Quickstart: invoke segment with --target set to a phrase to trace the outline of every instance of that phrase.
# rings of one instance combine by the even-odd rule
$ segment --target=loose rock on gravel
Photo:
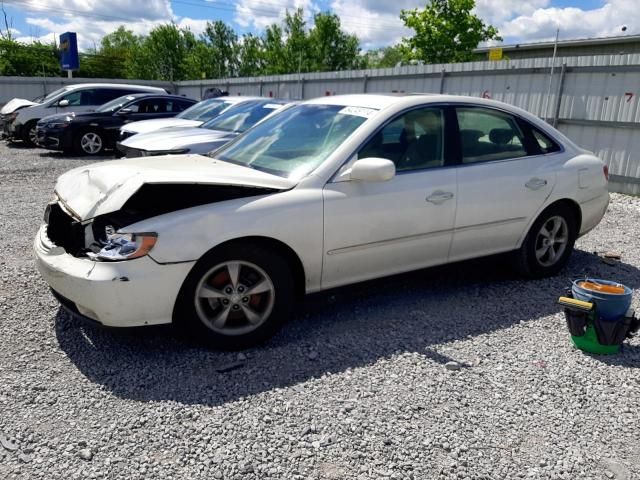
[[[0,143],[0,439],[0,479],[8,479],[379,479],[568,479],[639,478],[640,341],[630,340],[621,354],[607,357],[585,355],[572,346],[556,300],[573,279],[587,275],[614,279],[637,289],[640,285],[640,199],[615,194],[602,224],[579,241],[568,267],[556,278],[528,281],[513,276],[504,258],[491,258],[397,276],[309,297],[282,331],[266,345],[239,353],[211,351],[174,333],[171,328],[113,331],[84,326],[60,309],[34,267],[31,246],[46,204],[51,200],[57,175],[95,160]],[[618,252],[622,258],[609,266],[600,256],[606,252]],[[449,372],[451,361],[464,368]]]

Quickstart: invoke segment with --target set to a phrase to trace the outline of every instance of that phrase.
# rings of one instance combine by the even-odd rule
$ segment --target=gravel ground
[[[598,228],[580,241],[568,268],[557,278],[527,282],[515,279],[500,259],[486,259],[393,277],[309,297],[294,320],[267,345],[241,353],[209,351],[174,335],[170,328],[115,331],[85,327],[60,310],[33,266],[31,243],[58,174],[90,160],[0,144],[0,479],[9,479],[321,479],[511,479],[515,478],[628,479],[640,477],[639,409],[640,405],[640,341],[634,338],[618,356],[590,357],[573,348],[555,300],[572,278],[589,273],[640,287],[640,199],[614,194],[608,214]],[[623,254],[621,264],[608,266],[593,251],[615,250]]]

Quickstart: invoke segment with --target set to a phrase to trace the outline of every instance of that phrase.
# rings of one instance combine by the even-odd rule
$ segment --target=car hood
[[[285,178],[200,155],[166,155],[168,156],[147,157],[109,161],[73,169],[59,177],[55,190],[58,197],[67,209],[79,219],[83,221],[101,215],[119,210],[131,196],[145,184],[189,184],[257,187],[278,190],[287,190],[294,187],[296,182]]]
[[[122,146],[148,151],[161,151],[174,150],[184,148],[189,148],[201,144],[206,144],[211,142],[218,143],[225,138],[234,138],[237,134],[233,132],[210,130],[205,128],[171,127],[147,133],[143,133],[130,137],[122,142]]]
[[[193,120],[178,118],[164,118],[162,119],[153,119],[140,121],[129,123],[122,127],[122,130],[138,134],[151,132],[163,128],[174,127],[178,127],[182,128],[187,127],[192,128],[201,125],[203,122],[197,120]]]
[[[14,98],[5,104],[0,110],[0,114],[8,114],[13,112],[19,108],[30,106],[38,104],[38,103],[24,99]]]

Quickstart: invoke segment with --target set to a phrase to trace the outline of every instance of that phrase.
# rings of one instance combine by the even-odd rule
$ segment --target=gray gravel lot
[[[603,224],[579,242],[568,269],[556,278],[525,282],[514,277],[501,259],[485,259],[376,281],[309,297],[294,320],[268,344],[239,354],[206,350],[164,328],[115,331],[85,327],[60,310],[34,268],[30,246],[59,173],[93,160],[0,144],[0,479],[313,479],[442,478],[479,479],[558,478],[569,479],[640,478],[640,339],[633,339],[620,355],[606,357],[587,356],[573,348],[555,301],[573,278],[589,273],[640,288],[640,199],[615,194]],[[603,263],[593,251],[620,251],[623,263],[612,266]],[[462,366],[456,370],[444,366],[453,360]]]

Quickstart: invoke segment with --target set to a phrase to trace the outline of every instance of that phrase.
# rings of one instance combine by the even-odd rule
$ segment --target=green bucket
[[[571,338],[575,346],[582,351],[599,355],[609,355],[618,353],[620,351],[621,345],[603,345],[598,342],[597,334],[592,322],[588,321],[584,335],[580,336],[576,336],[572,335]]]

